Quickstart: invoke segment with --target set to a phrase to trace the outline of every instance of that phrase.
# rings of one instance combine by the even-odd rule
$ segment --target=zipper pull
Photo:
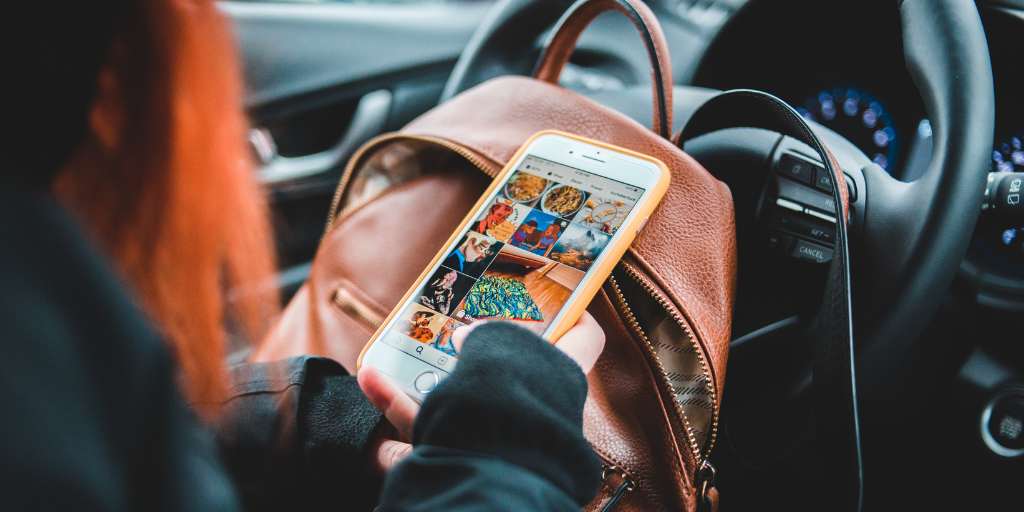
[[[697,492],[697,512],[713,512],[713,506],[709,494],[711,489],[714,488],[714,482],[716,474],[716,470],[711,463],[705,460],[701,465],[696,474],[695,485]]]
[[[607,481],[611,475],[618,475],[622,481],[616,488],[612,494],[608,502],[601,508],[600,512],[610,512],[615,509],[618,504],[625,495],[635,489],[635,484],[633,480],[628,477],[626,473],[615,466],[605,466],[602,471],[602,481]]]

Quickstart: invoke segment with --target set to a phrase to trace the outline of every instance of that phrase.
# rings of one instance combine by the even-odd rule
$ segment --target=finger
[[[404,440],[410,440],[414,421],[419,409],[419,405],[388,378],[372,367],[362,367],[357,376],[358,383],[370,402],[382,413],[398,432],[400,438]]]
[[[560,349],[579,364],[584,373],[588,373],[593,367],[603,350],[605,341],[605,334],[601,327],[588,312],[584,312],[576,324],[558,339],[555,346]]]
[[[384,439],[377,446],[375,452],[375,465],[377,470],[382,473],[386,473],[403,460],[412,452],[412,444],[388,439]]]
[[[468,325],[460,327],[453,332],[452,337],[452,342],[457,352],[461,352],[463,344],[472,330],[485,323],[484,321],[478,321]]]

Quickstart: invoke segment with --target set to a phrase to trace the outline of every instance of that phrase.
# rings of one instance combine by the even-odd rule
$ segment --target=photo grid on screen
[[[427,345],[448,356],[458,356],[450,338],[455,329],[482,319],[511,321],[540,334],[550,325],[643,193],[643,189],[530,155],[521,164],[442,261],[441,265],[426,281],[396,327],[414,341]]]

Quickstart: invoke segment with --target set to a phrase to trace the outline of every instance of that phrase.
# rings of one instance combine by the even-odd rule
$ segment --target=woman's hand
[[[371,458],[374,466],[380,473],[386,473],[412,451],[410,442],[414,420],[420,406],[388,378],[372,367],[362,367],[357,374],[358,383],[369,400],[385,417],[393,428],[393,432],[384,432],[371,444]]]
[[[394,435],[383,435],[372,445],[372,457],[375,467],[382,472],[387,472],[409,454],[413,448],[410,443],[414,421],[420,406],[388,378],[372,367],[362,367],[357,376],[359,384],[369,400],[387,419],[394,428]],[[589,313],[585,312],[573,327],[554,344],[578,364],[584,373],[589,373],[603,350],[605,339],[604,333],[596,321]],[[453,333],[452,341],[457,350],[461,349],[469,333],[483,322],[478,322],[458,329]]]
[[[585,374],[591,370],[603,350],[605,341],[605,334],[597,322],[588,312],[584,312],[576,324],[555,342],[555,346],[560,349],[577,363]],[[462,345],[471,331],[484,322],[478,322],[458,329],[453,333],[452,340],[457,350],[461,350]]]

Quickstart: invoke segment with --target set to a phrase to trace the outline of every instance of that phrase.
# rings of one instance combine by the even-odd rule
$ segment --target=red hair
[[[273,246],[265,197],[257,184],[245,140],[247,125],[243,112],[240,72],[229,27],[212,0],[163,0],[132,3],[118,27],[108,61],[99,77],[99,90],[90,119],[91,133],[57,180],[56,193],[80,217],[132,289],[139,302],[172,347],[181,368],[185,395],[201,409],[224,398],[227,324],[237,327],[245,339],[258,340],[277,311],[276,292],[270,284],[274,269]],[[227,290],[242,291],[228,301]]]

